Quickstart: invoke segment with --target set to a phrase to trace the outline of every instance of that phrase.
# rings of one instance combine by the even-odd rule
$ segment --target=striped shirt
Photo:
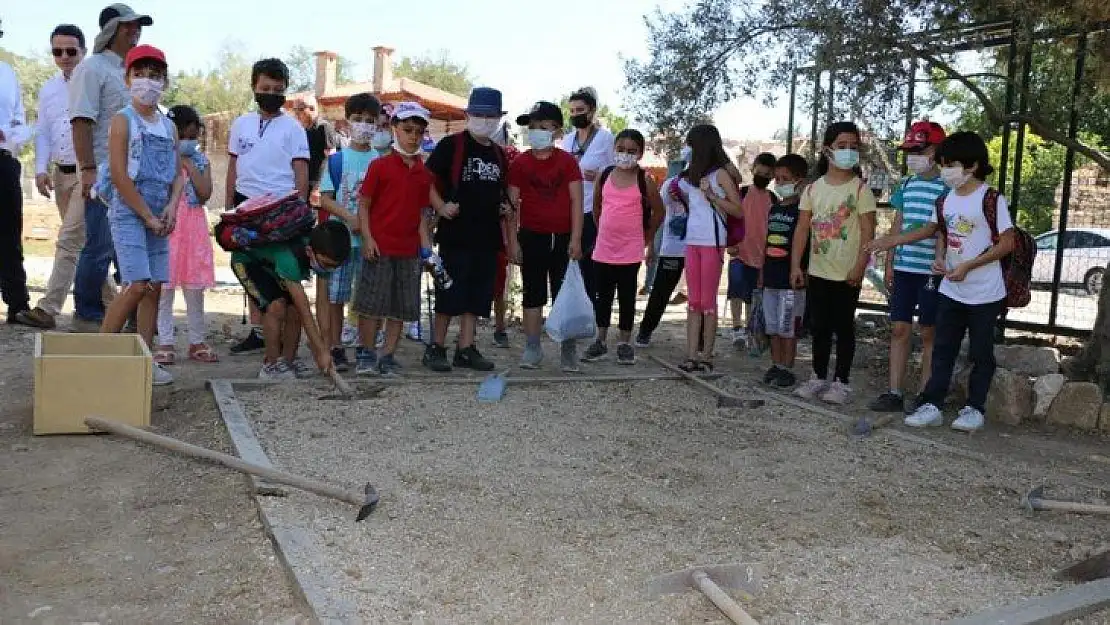
[[[901,232],[905,233],[927,226],[935,209],[935,201],[948,190],[939,177],[927,179],[914,175],[906,179],[893,194],[890,201],[894,209],[901,212],[902,221]],[[917,242],[900,246],[894,252],[893,270],[921,274],[929,274],[933,273],[931,268],[935,258],[936,236]]]

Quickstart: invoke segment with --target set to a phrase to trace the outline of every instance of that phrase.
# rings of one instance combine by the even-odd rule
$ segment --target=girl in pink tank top
[[[619,296],[619,342],[616,349],[618,364],[634,365],[635,355],[631,342],[631,335],[635,319],[635,306],[640,264],[651,251],[648,247],[663,219],[664,209],[657,184],[638,164],[645,148],[644,138],[639,131],[628,129],[618,134],[615,140],[615,166],[604,171],[595,187],[593,202],[593,218],[597,220],[598,233],[593,255],[596,289],[595,311],[598,337],[581,358],[586,362],[598,361],[608,356],[607,337],[611,319],[614,296]]]

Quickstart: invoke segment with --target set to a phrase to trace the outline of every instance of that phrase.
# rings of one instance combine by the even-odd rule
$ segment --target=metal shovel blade
[[[697,588],[692,577],[695,571],[704,571],[711,580],[723,589],[738,591],[745,600],[749,600],[757,594],[761,585],[759,569],[754,565],[735,563],[731,564],[694,567],[662,575],[650,581],[648,585],[648,591],[653,594],[680,594]]]

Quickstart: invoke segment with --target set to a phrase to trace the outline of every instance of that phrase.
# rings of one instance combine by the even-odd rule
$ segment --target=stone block
[[[1000,345],[995,347],[994,353],[998,366],[1014,372],[1036,377],[1060,372],[1060,355],[1057,349],[1051,347],[1041,346],[1015,345]]]
[[[1034,382],[1033,387],[1035,398],[1035,402],[1033,412],[1033,417],[1043,418],[1047,415],[1050,407],[1053,401],[1068,380],[1063,374],[1049,374],[1037,378]]]
[[[1050,406],[1047,417],[1049,423],[1077,428],[1082,430],[1091,431],[1098,428],[1100,414],[1102,407],[1102,395],[1101,390],[1097,384],[1088,382],[1069,382],[1064,385]]]

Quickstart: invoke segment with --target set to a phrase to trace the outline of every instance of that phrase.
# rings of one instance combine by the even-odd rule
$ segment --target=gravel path
[[[375,622],[468,622],[667,623],[724,622],[701,596],[649,597],[642,590],[653,576],[699,563],[743,562],[761,564],[765,585],[749,609],[764,624],[934,622],[1062,588],[1050,576],[1072,550],[1097,546],[1104,540],[1104,525],[1079,516],[1029,516],[1017,506],[1024,485],[1040,482],[1043,474],[1014,458],[1007,470],[880,438],[857,442],[844,435],[843,425],[805,411],[773,404],[738,415],[715,411],[709,395],[674,381],[634,386],[580,383],[511,389],[500,404],[478,404],[469,388],[423,384],[389,388],[376,400],[353,403],[306,401],[303,386],[240,392],[241,401],[275,465],[351,486],[371,479],[382,493],[382,506],[369,521],[355,526],[349,508],[300,494],[264,504],[273,515],[321,532],[329,549],[319,560],[337,595],[356,603],[365,619]],[[1100,494],[1057,486],[1055,495],[1091,500]]]

